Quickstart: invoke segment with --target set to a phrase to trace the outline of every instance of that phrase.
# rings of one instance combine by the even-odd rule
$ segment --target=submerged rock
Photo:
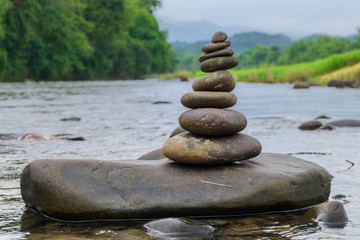
[[[339,120],[328,122],[326,125],[334,127],[360,127],[360,120],[350,119],[342,119],[344,120]]]
[[[336,201],[331,201],[319,205],[315,207],[315,208],[317,215],[316,220],[326,223],[328,226],[337,227],[344,227],[348,220],[348,217],[346,212],[343,206],[340,202]]]
[[[166,219],[162,219],[149,222],[144,225],[148,232],[150,236],[166,238],[183,239],[206,239],[210,238],[215,229],[209,225],[201,224],[188,220],[173,218],[168,218]]]
[[[79,121],[82,119],[79,117],[67,117],[69,118],[63,118],[59,120],[61,121]]]
[[[231,215],[297,209],[306,207],[326,201],[329,195],[331,175],[323,168],[313,163],[289,156],[279,154],[263,153],[257,157],[243,162],[226,165],[212,166],[192,166],[171,162],[166,159],[154,161],[140,161],[60,160],[36,160],[28,164],[21,175],[21,192],[23,199],[27,206],[55,219],[78,221],[78,220],[143,219],[171,217]]]
[[[344,88],[344,84],[343,81],[339,80],[332,80],[328,82],[327,86],[329,87]]]
[[[167,158],[163,155],[162,150],[163,149],[158,149],[154,150],[141,156],[135,160],[157,160]]]

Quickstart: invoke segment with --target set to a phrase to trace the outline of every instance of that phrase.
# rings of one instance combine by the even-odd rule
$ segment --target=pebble
[[[224,92],[204,91],[199,91],[195,92],[191,92],[186,94],[182,96],[181,101],[182,104],[186,107],[194,109],[197,108],[227,108],[231,107],[235,105],[237,101],[237,97],[233,94],[228,92]]]
[[[208,59],[216,57],[227,56],[231,56],[235,53],[234,52],[232,49],[228,48],[223,48],[225,49],[222,49],[212,52],[202,54],[199,58],[199,61],[202,62]]]
[[[227,38],[229,36],[225,33],[221,31],[216,31],[218,32],[215,32],[211,39],[211,42],[215,43],[220,42],[224,42]]]
[[[230,92],[235,88],[236,84],[235,80],[233,76],[230,72],[223,70],[219,70],[206,75],[197,79],[193,82],[192,87],[194,91],[217,91]]]
[[[202,47],[202,52],[206,52],[206,53],[215,51],[221,49],[228,47],[232,44],[231,43],[230,41],[223,41],[225,42],[213,43],[207,44]]]
[[[201,135],[212,136],[222,136],[234,134],[241,131],[245,128],[247,124],[247,120],[245,116],[240,112],[231,110],[224,109],[208,108],[197,108],[199,109],[190,110],[185,112],[180,115],[179,119],[179,123],[182,128],[192,133]]]
[[[201,65],[200,67],[202,72],[213,72],[217,70],[224,70],[236,67],[238,63],[238,59],[234,57],[230,56],[226,56],[228,57],[217,57],[205,60]]]
[[[240,133],[224,137],[204,137],[185,132],[168,139],[163,146],[163,154],[170,159],[177,162],[191,164],[210,164],[210,165],[231,163],[237,161],[241,161],[255,157],[261,153],[261,145],[258,140],[250,136]]]

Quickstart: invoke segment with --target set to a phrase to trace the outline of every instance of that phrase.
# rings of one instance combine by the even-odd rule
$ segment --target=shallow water
[[[176,128],[178,116],[187,109],[180,104],[180,99],[183,94],[192,91],[191,82],[161,81],[154,79],[133,81],[56,82],[38,83],[0,83],[0,133],[34,133],[46,135],[68,133],[85,137],[86,141],[75,142],[63,140],[37,141],[25,141],[13,140],[0,142],[0,239],[171,239],[175,237],[161,237],[151,236],[143,226],[147,222],[77,223],[61,223],[50,220],[30,211],[26,211],[20,193],[19,185],[20,175],[27,163],[39,158],[89,158],[106,160],[133,159],[162,146],[172,130]],[[347,197],[340,200],[344,205],[350,220],[344,228],[331,228],[314,220],[303,218],[301,212],[282,213],[253,216],[245,216],[222,219],[199,219],[194,221],[214,227],[215,231],[207,239],[360,239],[360,176],[359,172],[360,160],[360,128],[338,128],[332,131],[301,131],[296,128],[302,123],[323,114],[332,117],[332,120],[349,118],[360,119],[359,103],[360,97],[360,89],[341,89],[314,87],[309,89],[293,90],[291,85],[285,84],[270,85],[262,84],[239,83],[234,91],[238,98],[238,104],[232,108],[245,114],[248,119],[248,125],[244,132],[259,139],[263,146],[263,152],[272,152],[290,154],[316,163],[324,167],[334,176],[330,198],[340,193]],[[64,122],[59,119],[72,116],[81,117],[81,122]],[[151,104],[156,101],[169,101],[169,104]],[[352,167],[348,161],[355,163]],[[319,154],[305,154],[314,152]]]

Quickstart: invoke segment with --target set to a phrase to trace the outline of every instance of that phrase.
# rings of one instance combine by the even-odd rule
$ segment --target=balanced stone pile
[[[194,92],[188,93],[181,98],[181,102],[184,106],[192,109],[181,114],[179,118],[179,123],[181,127],[188,131],[175,136],[169,139],[163,146],[162,150],[164,155],[168,158],[174,161],[191,164],[221,164],[244,160],[252,158],[260,154],[261,150],[261,143],[256,139],[247,135],[240,133],[247,126],[247,118],[241,113],[233,110],[225,109],[233,106],[237,103],[237,98],[234,94],[230,93],[235,87],[235,80],[231,73],[225,70],[235,67],[239,61],[233,56],[234,50],[227,48],[231,45],[231,41],[226,41],[227,37],[226,33],[220,31],[215,33],[211,39],[212,43],[203,46],[202,51],[205,52],[199,59],[202,71],[211,73],[195,80],[192,86]]]

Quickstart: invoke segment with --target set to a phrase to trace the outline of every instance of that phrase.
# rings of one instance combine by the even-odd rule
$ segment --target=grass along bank
[[[232,70],[231,72],[237,77],[237,81],[248,82],[275,82],[280,83],[302,81],[315,81],[323,85],[327,83],[327,82],[336,78],[341,79],[345,77],[340,74],[345,72],[350,77],[354,77],[358,75],[356,71],[360,69],[360,67],[355,67],[360,61],[360,50],[355,50],[346,53],[333,55],[329,57],[311,62],[289,65],[268,67],[239,70]],[[330,75],[338,70],[350,67],[351,66],[355,66],[350,70],[345,70],[336,75]]]
[[[255,68],[235,70],[228,70],[237,77],[237,81],[244,82],[256,82],[279,83],[302,81],[315,81],[325,86],[330,81],[334,79],[346,80],[347,79],[354,79],[360,81],[360,50],[354,50],[346,53],[333,55],[329,57],[311,62],[302,63],[290,65],[266,67]],[[179,76],[194,77],[200,77],[207,74],[199,71],[176,71],[176,72],[158,75],[159,78],[165,80],[179,78]]]

